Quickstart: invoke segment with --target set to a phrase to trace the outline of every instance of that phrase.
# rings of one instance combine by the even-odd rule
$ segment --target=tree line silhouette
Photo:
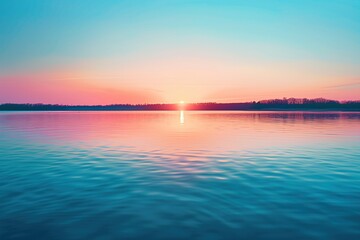
[[[253,110],[282,111],[280,110],[289,111],[295,111],[297,110],[302,111],[311,110],[334,111],[360,111],[360,101],[339,101],[320,98],[311,99],[303,98],[284,98],[282,99],[273,99],[249,102],[235,103],[218,103],[214,102],[196,103],[190,103],[182,105],[176,104],[123,104],[101,105],[70,105],[48,104],[29,104],[5,103],[0,105],[0,111],[151,111],[174,110]]]

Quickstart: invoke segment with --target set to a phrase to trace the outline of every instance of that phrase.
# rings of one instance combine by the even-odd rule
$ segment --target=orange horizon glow
[[[261,100],[287,97],[304,98],[317,98],[321,97],[340,101],[347,100],[360,100],[357,88],[360,83],[354,81],[349,84],[333,84],[330,86],[298,86],[294,87],[288,86],[270,88],[270,86],[259,88],[250,83],[241,87],[234,86],[232,87],[220,86],[215,88],[205,86],[201,88],[181,86],[177,88],[163,86],[163,90],[158,90],[159,86],[148,86],[140,87],[135,84],[120,85],[112,86],[111,83],[104,84],[103,81],[89,77],[81,78],[72,78],[67,76],[70,74],[35,74],[32,76],[12,76],[0,77],[0,103],[35,103],[81,105],[131,104],[172,103],[178,102],[180,107],[184,107],[186,98],[186,102],[217,102],[221,103],[228,102],[236,102],[257,101]]]

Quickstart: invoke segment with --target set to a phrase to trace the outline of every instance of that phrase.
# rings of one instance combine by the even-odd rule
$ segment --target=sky
[[[13,0],[0,2],[0,103],[110,104],[117,103],[172,103],[181,101],[190,102],[237,102],[286,97],[303,97],[312,98],[321,97],[339,100],[360,100],[360,0],[255,0],[251,1],[243,0],[93,0]]]

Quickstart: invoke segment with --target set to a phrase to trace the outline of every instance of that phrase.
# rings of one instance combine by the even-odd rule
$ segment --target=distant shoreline
[[[63,108],[57,109],[44,109],[32,108],[20,109],[16,108],[12,109],[5,109],[0,107],[0,112],[8,112],[6,111],[13,112],[17,111],[28,112],[80,112],[93,111],[104,112],[108,111],[121,112],[130,111],[128,112],[134,111],[132,112],[139,111],[145,112],[156,111],[213,111],[249,111],[249,112],[253,111],[274,112],[285,112],[289,111],[294,112],[360,112],[360,107],[348,109],[349,108],[274,108],[252,109],[185,109],[187,108],[182,109],[178,108],[179,109],[107,109],[91,108],[91,107],[84,109],[77,108],[61,109]]]
[[[232,112],[266,112],[310,112],[308,113],[317,112],[325,112],[323,113],[330,112],[360,112],[360,109],[352,110],[334,109],[330,109],[326,110],[322,109],[305,109],[301,110],[297,109],[273,109],[251,110],[241,110],[237,109],[233,110],[219,110],[215,109],[211,110],[185,110],[187,109],[181,110],[128,110],[2,110],[1,108],[0,112],[173,112],[177,111],[198,112]]]
[[[334,100],[329,100],[321,98],[313,99],[307,99],[286,98],[282,99],[277,99],[238,103],[218,103],[212,102],[206,103],[168,104],[123,104],[101,105],[70,105],[48,104],[26,104],[8,103],[0,104],[0,111],[177,111],[181,110],[192,111],[319,111],[344,111],[349,112],[360,111],[360,101],[346,101],[342,102]]]

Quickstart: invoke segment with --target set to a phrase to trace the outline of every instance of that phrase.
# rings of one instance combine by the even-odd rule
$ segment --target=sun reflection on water
[[[182,109],[180,112],[180,124],[184,124],[185,120],[184,112]]]

